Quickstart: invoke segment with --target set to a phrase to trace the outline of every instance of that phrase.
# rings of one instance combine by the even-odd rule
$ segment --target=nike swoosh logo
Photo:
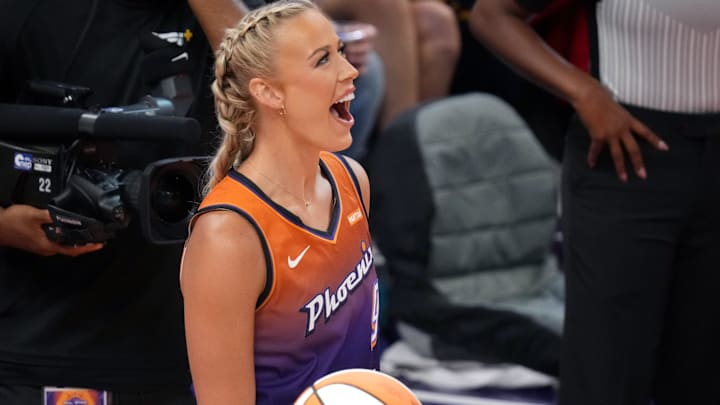
[[[300,262],[310,247],[310,245],[308,245],[297,257],[293,259],[289,256],[288,257],[288,266],[292,269],[294,269]]]
[[[189,56],[187,52],[184,52],[180,54],[171,59],[172,62],[176,62],[182,59],[189,60]]]

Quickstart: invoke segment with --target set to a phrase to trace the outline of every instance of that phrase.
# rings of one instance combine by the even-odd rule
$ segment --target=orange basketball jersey
[[[329,153],[321,153],[320,167],[331,185],[335,202],[328,230],[313,229],[303,224],[299,218],[274,202],[248,178],[233,170],[207,195],[197,214],[220,209],[232,210],[243,216],[254,226],[260,237],[267,265],[267,283],[256,310],[254,347],[257,403],[290,403],[307,387],[319,378],[331,372],[348,368],[377,368],[377,360],[373,353],[377,340],[379,307],[378,282],[374,267],[372,245],[366,213],[357,180],[343,157]],[[236,263],[238,271],[243,271],[242,263]]]

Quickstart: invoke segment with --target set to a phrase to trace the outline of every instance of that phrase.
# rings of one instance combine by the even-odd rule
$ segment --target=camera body
[[[53,221],[43,227],[49,239],[65,245],[76,245],[110,240],[132,223],[141,229],[143,237],[154,244],[182,243],[187,236],[187,224],[201,200],[201,181],[207,156],[181,156],[148,161],[144,159],[118,159],[119,140],[135,140],[137,149],[151,143],[162,149],[199,136],[200,128],[196,120],[182,117],[171,117],[173,110],[171,101],[147,96],[135,105],[105,108],[96,112],[60,107],[44,107],[28,105],[0,105],[0,206],[24,204],[48,210]],[[142,155],[143,150],[130,150],[129,155]],[[43,129],[33,121],[50,123]]]
[[[143,235],[148,241],[158,244],[176,243],[184,241],[187,235],[187,223],[200,201],[200,183],[207,157],[189,156],[163,159],[153,162],[140,169],[114,169],[107,167],[76,165],[64,146],[34,146],[0,141],[0,205],[25,204],[49,210],[53,222],[44,227],[48,238],[59,243],[69,245],[106,241],[115,237],[117,232],[128,227],[131,220],[137,221]]]

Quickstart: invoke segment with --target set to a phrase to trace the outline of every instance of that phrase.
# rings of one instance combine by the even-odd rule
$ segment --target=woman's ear
[[[278,110],[284,107],[284,96],[277,88],[264,79],[258,78],[252,78],[249,83],[249,90],[252,96],[259,104],[274,110]]]

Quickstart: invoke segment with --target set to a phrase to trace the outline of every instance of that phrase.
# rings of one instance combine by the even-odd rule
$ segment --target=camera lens
[[[206,157],[181,157],[160,160],[152,163],[143,170],[141,186],[139,187],[138,210],[143,233],[152,242],[160,244],[177,243],[183,242],[187,236],[187,223],[196,210],[201,198],[199,187],[205,166]]]
[[[196,184],[193,178],[180,171],[169,170],[157,177],[157,182],[152,189],[151,203],[154,212],[165,222],[172,223],[185,220],[191,213],[194,206],[193,201],[196,195],[195,190]]]

